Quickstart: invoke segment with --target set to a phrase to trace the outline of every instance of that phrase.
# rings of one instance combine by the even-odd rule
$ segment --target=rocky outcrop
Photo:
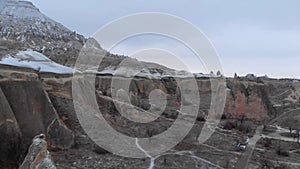
[[[0,85],[12,109],[20,127],[22,134],[22,142],[26,148],[31,142],[31,138],[40,133],[47,133],[47,130],[52,123],[53,125],[53,121],[57,120],[58,118],[56,111],[52,105],[51,101],[49,99],[47,94],[44,90],[42,85],[40,81],[27,81],[23,82],[10,81],[2,82],[1,81]],[[59,137],[65,137],[63,135]]]
[[[224,112],[226,116],[233,118],[244,118],[257,121],[263,121],[266,119],[275,115],[275,110],[270,101],[268,88],[265,84],[251,81],[243,80],[227,79],[227,93],[226,104]],[[130,93],[131,103],[136,106],[146,109],[149,108],[149,102],[147,102],[149,96],[152,90],[159,89],[165,92],[168,96],[168,104],[167,111],[170,107],[174,108],[180,106],[181,101],[185,102],[185,100],[181,100],[180,91],[174,78],[153,79],[141,78],[132,78],[129,89]],[[204,78],[198,78],[197,81],[200,97],[200,107],[199,116],[204,117],[209,112],[211,97],[211,84],[210,79]],[[96,89],[103,95],[111,97],[111,90],[112,76],[97,76],[96,81]],[[124,82],[127,78],[119,78],[113,77],[117,79],[121,85],[123,79]],[[164,112],[165,115],[174,116],[176,119],[176,114],[170,115],[170,112]]]
[[[44,134],[40,134],[40,135],[35,136],[30,147],[29,146],[28,154],[27,154],[25,159],[21,166],[20,165],[19,169],[56,169],[56,167],[53,162],[51,158],[51,156],[48,150],[47,149],[47,141],[45,140],[45,136]]]
[[[265,85],[254,82],[231,80],[227,80],[227,87],[228,85],[226,104],[224,112],[225,112],[227,116],[237,118],[242,118],[249,119],[262,122],[263,121],[274,115],[274,110],[270,102],[267,91],[265,88]]]
[[[10,106],[0,87],[0,108],[1,106],[0,113],[0,140],[1,144],[0,149],[1,154],[0,155],[0,168],[13,168],[17,166],[18,166],[19,161],[21,153],[21,136],[22,136],[18,123]]]
[[[73,132],[66,127],[66,126],[59,118],[56,111],[43,87],[42,83],[38,80],[26,81],[5,80],[0,82],[0,103],[1,107],[0,114],[0,137],[2,139],[1,152],[8,152],[3,154],[1,160],[5,160],[5,162],[1,162],[0,165],[10,166],[11,165],[18,166],[19,161],[23,159],[28,147],[31,143],[33,137],[40,133],[46,133],[49,144],[50,147],[56,149],[70,149],[74,142]],[[6,143],[6,147],[2,145]]]

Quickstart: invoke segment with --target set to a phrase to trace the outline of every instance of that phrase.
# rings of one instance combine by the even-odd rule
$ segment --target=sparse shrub
[[[284,150],[280,147],[276,150],[276,154],[280,156],[288,157],[289,156],[289,152],[285,150]]]
[[[179,116],[181,115],[177,112],[164,112],[162,115],[167,118],[172,119],[177,119],[178,115]]]
[[[227,121],[224,126],[223,129],[228,130],[232,130],[233,128],[237,128],[236,127],[235,123],[231,122],[232,121]]]
[[[100,147],[95,147],[97,148],[94,148],[93,152],[94,152],[98,154],[108,154],[110,153],[106,150]]]
[[[263,143],[264,147],[271,147],[272,143],[272,140],[268,138],[265,138]]]
[[[289,168],[285,165],[283,164],[279,164],[281,165],[275,167],[275,169],[287,169]]]
[[[263,127],[263,131],[267,131],[267,125],[264,124]]]
[[[197,119],[197,121],[205,122],[207,120],[202,116],[198,116]]]
[[[248,125],[247,127],[246,125],[245,132],[247,133],[251,133],[252,131],[252,130],[250,125]]]
[[[222,120],[227,119],[227,116],[224,114],[222,114],[221,118]]]
[[[265,159],[263,159],[261,163],[262,163],[262,165],[261,169],[270,169],[274,168],[272,163],[269,161]]]
[[[241,132],[246,133],[252,133],[252,129],[250,125],[247,125],[243,124],[238,126],[235,128]]]

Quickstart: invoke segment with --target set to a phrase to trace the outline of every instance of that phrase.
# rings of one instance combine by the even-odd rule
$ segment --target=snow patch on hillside
[[[17,54],[14,56],[8,55],[0,60],[0,65],[7,65],[22,68],[27,68],[35,70],[41,73],[45,73],[64,74],[73,74],[74,70],[74,69],[58,64],[52,61],[42,54],[31,50],[26,50],[28,51],[22,51]]]

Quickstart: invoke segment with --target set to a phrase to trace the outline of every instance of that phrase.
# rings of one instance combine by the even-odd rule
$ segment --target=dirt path
[[[142,148],[138,142],[138,138],[136,138],[136,145],[138,149],[139,149],[150,159],[150,163],[148,169],[154,169],[155,167],[155,160],[163,156],[170,155],[174,155],[185,156],[191,158],[196,162],[195,167],[198,168],[199,168],[199,162],[201,165],[200,167],[205,166],[207,164],[213,166],[215,168],[220,169],[224,169],[224,168],[207,160],[202,158],[195,155],[193,151],[178,151],[165,153],[157,156],[153,157],[145,150]]]
[[[288,133],[291,132],[287,129],[283,128],[279,126],[274,126],[278,129],[276,131],[268,134],[263,134],[262,137],[267,138],[275,139],[289,142],[295,142],[296,140],[295,138],[287,137],[280,135],[284,133]]]
[[[275,124],[273,123],[277,122],[277,120],[281,118],[287,114],[292,112],[300,110],[300,108],[296,109],[294,109],[283,113],[274,119],[269,122],[269,124]]]
[[[238,169],[246,169],[248,165],[253,152],[255,150],[255,146],[258,140],[262,138],[268,138],[280,140],[285,141],[293,142],[296,141],[292,138],[282,136],[281,133],[289,132],[289,130],[277,126],[276,125],[277,129],[274,133],[267,134],[269,135],[262,134],[263,130],[263,126],[258,126],[256,130],[256,134],[251,138],[245,152],[243,153],[241,158],[239,159],[237,164],[235,168]],[[289,111],[284,114],[294,111],[298,110],[300,109],[294,109],[296,110]],[[284,163],[290,164],[292,163],[286,162],[281,162]],[[295,163],[295,165],[300,165],[300,163]]]
[[[288,90],[274,96],[270,96],[273,98],[276,98],[290,91],[293,91],[290,89]]]
[[[258,126],[256,130],[256,134],[250,139],[247,147],[245,152],[243,153],[241,157],[238,161],[235,168],[238,169],[246,169],[248,165],[252,155],[255,148],[255,146],[257,142],[262,136],[261,134],[263,130],[263,126]]]

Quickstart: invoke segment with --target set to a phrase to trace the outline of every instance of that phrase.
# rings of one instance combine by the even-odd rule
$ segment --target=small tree
[[[246,118],[247,117],[243,114],[239,117],[240,123],[241,127],[242,126]]]
[[[290,118],[286,118],[283,123],[283,126],[287,127],[289,130],[291,136],[292,134],[293,130],[299,130],[300,128],[299,120],[296,119],[292,117],[288,117]]]
[[[296,132],[295,134],[296,134],[297,139],[297,143],[300,144],[300,121],[298,119],[294,119],[293,122],[293,126]]]
[[[262,160],[262,165],[261,169],[271,169],[273,167],[270,161],[269,161],[265,159]]]
[[[261,164],[261,166],[262,164],[261,169],[270,169],[274,168],[273,164],[267,159],[265,155],[262,155],[261,159],[260,157]]]
[[[237,74],[235,72],[234,77],[234,78],[238,78]]]
[[[167,159],[168,158],[164,157],[164,163],[163,161],[165,167],[167,164]]]
[[[299,143],[300,139],[300,129],[297,129],[296,131],[297,143],[300,144],[300,141]]]
[[[226,162],[226,168],[230,168],[230,159],[227,159]]]

